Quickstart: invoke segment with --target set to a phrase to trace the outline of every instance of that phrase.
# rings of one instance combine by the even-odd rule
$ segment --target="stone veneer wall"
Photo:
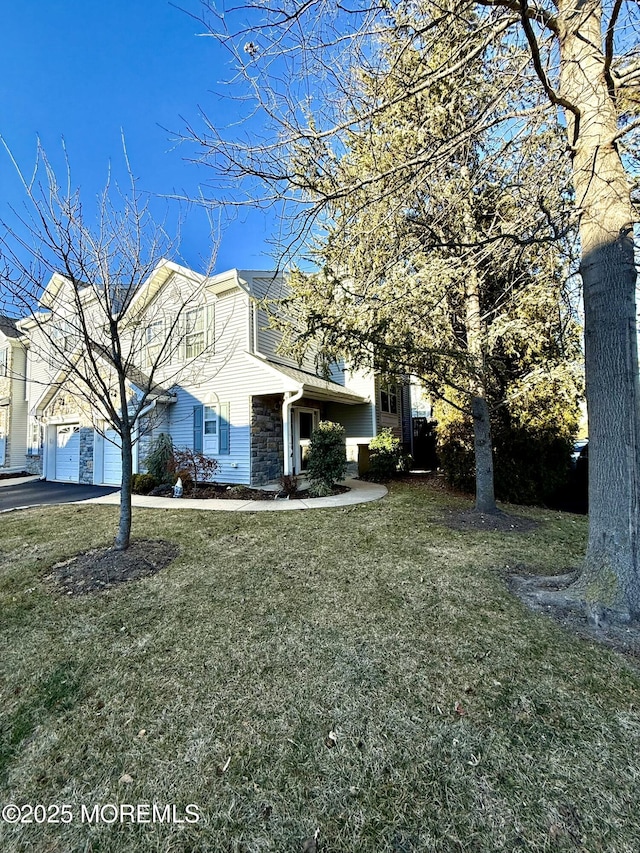
[[[280,477],[283,471],[283,464],[282,395],[252,397],[251,424],[251,485],[263,485]]]
[[[93,484],[94,460],[94,432],[92,428],[86,427],[81,427],[79,435],[79,482],[83,484]]]
[[[43,460],[41,454],[34,454],[25,456],[26,461],[24,470],[33,475],[42,475],[42,470]]]

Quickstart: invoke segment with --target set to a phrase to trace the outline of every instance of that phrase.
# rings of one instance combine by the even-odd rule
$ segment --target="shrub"
[[[567,480],[570,469],[570,457],[575,431],[572,421],[552,423],[545,427],[520,422],[503,408],[492,414],[491,422],[494,451],[494,483],[496,496],[499,500],[524,504],[549,504]],[[475,462],[472,418],[457,411],[443,411],[439,412],[437,431],[440,464],[448,482],[455,487],[467,491],[473,491],[475,487]]]
[[[281,489],[281,493],[290,496],[296,493],[298,488],[298,478],[294,475],[282,475],[279,480]]]
[[[329,496],[333,494],[333,487],[322,481],[315,481],[310,484],[309,488],[309,492],[311,496],[316,498]]]
[[[171,436],[165,433],[160,433],[152,441],[148,452],[144,462],[148,472],[155,480],[159,484],[169,483],[173,480],[174,464],[174,449]]]
[[[131,491],[135,494],[148,495],[158,484],[155,478],[150,473],[138,473],[131,476]]]
[[[333,488],[334,483],[343,479],[347,469],[345,441],[345,430],[341,425],[327,421],[321,421],[312,434],[309,450],[307,473],[311,482],[310,491],[317,496],[317,491],[322,484],[324,488],[324,494],[330,494]]]
[[[187,447],[173,450],[174,479],[181,477],[185,493],[192,487],[196,489],[199,483],[212,482],[219,467],[219,463],[214,459],[190,448]]]
[[[369,443],[370,459],[370,467],[366,478],[376,481],[382,481],[390,479],[400,473],[406,473],[410,466],[410,458],[403,451],[401,442],[388,427],[381,430],[375,438]]]

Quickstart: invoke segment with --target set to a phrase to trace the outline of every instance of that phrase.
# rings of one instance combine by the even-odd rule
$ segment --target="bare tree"
[[[61,187],[46,155],[40,148],[33,177],[27,182],[15,162],[25,190],[24,210],[13,210],[13,221],[2,223],[4,232],[0,237],[0,297],[3,313],[18,318],[29,340],[30,358],[33,365],[29,381],[40,385],[42,395],[62,389],[79,405],[101,435],[114,429],[121,447],[122,469],[120,512],[115,548],[123,551],[129,546],[132,516],[131,481],[134,443],[152,427],[152,412],[158,403],[171,401],[171,388],[215,342],[207,337],[203,312],[206,278],[167,260],[174,253],[175,243],[151,215],[148,198],[139,191],[125,152],[127,192],[109,180],[91,211],[83,206],[79,191],[73,189],[68,164],[65,185]]]
[[[415,81],[411,90],[394,94],[397,99],[460,77],[479,54],[493,77],[497,93],[513,92],[509,108],[497,114],[489,101],[441,136],[440,143],[414,159],[413,168],[447,162],[453,145],[491,127],[497,139],[534,132],[539,111],[550,107],[558,111],[565,128],[579,228],[585,315],[586,385],[590,435],[589,540],[582,576],[573,592],[584,600],[591,620],[625,620],[640,613],[640,387],[638,372],[633,229],[638,217],[632,198],[640,124],[640,9],[632,0],[445,0],[333,3],[325,0],[252,0],[219,16],[210,4],[203,20],[233,58],[235,73],[228,92],[251,105],[246,133],[226,136],[210,122],[190,129],[190,136],[201,145],[202,157],[216,167],[212,181],[218,193],[230,179],[236,190],[244,179],[248,194],[283,211],[290,230],[282,235],[281,250],[294,252],[322,221],[328,202],[363,186],[369,176],[321,193],[307,181],[309,169],[299,167],[305,155],[322,179],[331,179],[331,159],[344,153],[344,138],[372,118],[371,105],[361,103],[359,81],[363,74],[375,76],[388,70],[378,48],[381,38],[396,38],[401,56],[403,46],[433,58],[429,73]],[[438,51],[441,34],[453,28],[461,34],[447,56]],[[388,165],[389,177],[408,164]],[[382,95],[376,110],[391,105]],[[257,115],[262,117],[261,133],[256,133]]]

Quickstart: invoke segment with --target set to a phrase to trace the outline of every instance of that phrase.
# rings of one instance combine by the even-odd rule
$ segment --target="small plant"
[[[334,484],[344,478],[347,465],[345,443],[345,430],[341,425],[328,421],[321,421],[312,434],[309,451],[307,472],[310,480],[310,491],[318,497],[332,493]],[[319,495],[319,490],[323,490],[323,495]]]
[[[174,466],[174,449],[171,437],[168,433],[161,433],[151,442],[148,454],[143,461],[149,474],[153,477],[158,484],[170,483],[173,478]]]
[[[173,449],[173,472],[174,478],[181,477],[185,493],[192,489],[196,489],[200,483],[212,482],[219,467],[219,463],[214,459],[190,448]]]
[[[311,496],[317,498],[329,496],[333,494],[333,486],[329,486],[325,481],[313,481],[309,487],[309,492]]]
[[[282,493],[288,496],[291,496],[297,492],[298,486],[298,478],[294,475],[282,475],[279,480]]]
[[[131,491],[135,494],[148,495],[158,484],[153,475],[148,473],[138,473],[131,476]]]
[[[388,480],[401,472],[405,472],[409,469],[410,457],[404,454],[400,440],[394,435],[391,429],[385,428],[369,443],[370,457],[370,466],[367,476],[369,480],[380,481]]]

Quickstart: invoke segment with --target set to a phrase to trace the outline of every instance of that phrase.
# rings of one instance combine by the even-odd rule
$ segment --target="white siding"
[[[196,405],[228,402],[230,430],[229,443],[230,453],[215,456],[221,466],[215,478],[220,482],[250,484],[251,475],[251,395],[279,393],[285,389],[281,377],[273,376],[251,360],[246,354],[248,341],[248,297],[242,290],[237,289],[221,295],[216,304],[216,346],[214,355],[207,354],[184,368],[179,386],[174,389],[177,394],[177,402],[169,408],[169,430],[175,445],[193,447],[193,410]]]
[[[365,404],[351,406],[342,404],[330,403],[327,407],[327,417],[343,425],[346,432],[347,458],[351,461],[357,461],[359,444],[368,444],[377,432],[374,427],[375,409],[375,383],[373,374],[361,371],[350,371],[345,368],[342,381],[338,378],[334,379],[358,394],[370,398],[370,402]]]
[[[282,338],[282,333],[277,330],[269,328],[269,320],[267,311],[255,305],[253,322],[254,330],[254,345],[256,350],[266,357],[294,367],[298,367],[312,373],[316,373],[316,363],[314,351],[310,351],[300,363],[295,359],[280,352],[279,348]],[[280,299],[288,295],[288,289],[282,277],[273,278],[253,271],[242,271],[238,272],[242,279],[247,282],[252,293],[256,299]]]
[[[27,404],[25,400],[26,387],[25,383],[26,361],[26,354],[24,348],[18,344],[13,344],[11,355],[12,362],[11,399],[10,456],[7,463],[13,468],[22,468],[25,464],[27,437]]]

